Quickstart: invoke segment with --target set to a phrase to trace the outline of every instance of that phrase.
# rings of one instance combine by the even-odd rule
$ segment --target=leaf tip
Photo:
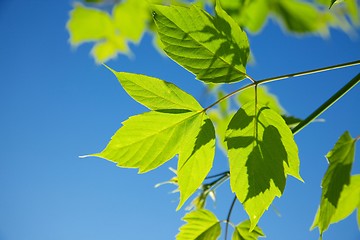
[[[109,70],[110,70],[115,76],[117,72],[108,66],[104,63],[100,63]]]

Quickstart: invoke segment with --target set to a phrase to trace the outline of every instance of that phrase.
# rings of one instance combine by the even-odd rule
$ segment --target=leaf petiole
[[[319,73],[332,70],[359,65],[360,65],[360,60],[356,60],[358,61],[346,62],[348,63],[339,64],[321,68],[305,71],[294,73],[287,74],[279,76],[264,79],[257,81],[256,81],[251,77],[247,74],[246,76],[252,83],[242,87],[226,95],[214,102],[214,103],[203,109],[203,111],[206,111],[226,99],[238,93],[251,87],[267,83],[286,79],[296,77]]]

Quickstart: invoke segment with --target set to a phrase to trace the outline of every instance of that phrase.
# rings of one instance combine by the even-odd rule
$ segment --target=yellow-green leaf
[[[352,192],[344,193],[345,189],[345,186],[349,186],[350,182],[350,177],[355,151],[355,145],[356,139],[354,139],[350,136],[349,132],[345,132],[339,139],[332,150],[326,155],[329,162],[329,166],[322,181],[322,193],[320,207],[318,217],[314,222],[313,227],[318,227],[321,235],[325,231],[326,231],[330,224],[337,221],[348,214],[348,211],[343,210],[338,212],[341,196],[345,199],[353,201],[353,197],[349,198],[348,194],[352,194]],[[360,187],[356,184],[357,178],[351,179],[356,183],[352,183],[353,187]],[[357,194],[357,201],[354,206],[355,209],[358,203],[360,194]],[[353,205],[348,204],[346,205],[352,206]],[[338,217],[334,216],[338,215]]]
[[[120,72],[116,72],[110,69],[114,73],[125,90],[130,96],[140,103],[152,110],[180,110],[180,109],[192,111],[202,111],[203,108],[201,106],[194,97],[180,89],[175,85],[169,82],[164,81],[156,78],[143,75],[130,73]]]
[[[291,175],[302,181],[299,172],[299,165],[298,150],[291,131],[281,116],[277,113],[266,106],[259,105],[252,102],[245,105],[235,114],[230,123],[226,132],[226,140],[230,165],[230,183],[232,190],[243,205],[251,221],[251,230],[254,229],[260,218],[270,205],[275,197],[280,197],[284,191],[287,175]]]
[[[215,131],[212,123],[199,103],[190,95],[183,91],[173,84],[159,79],[141,75],[114,71],[109,68],[116,76],[128,94],[133,98],[153,111],[134,116],[123,122],[123,126],[116,132],[107,146],[102,152],[90,155],[100,157],[116,163],[119,167],[134,168],[138,168],[140,173],[149,171],[158,167],[175,156],[179,155],[177,174],[177,179],[180,192],[180,201],[178,207],[179,209],[189,197],[199,188],[211,169],[214,157],[215,149]]]
[[[251,224],[250,220],[247,220],[241,223],[236,226],[232,237],[232,240],[256,240],[260,237],[265,237],[265,235],[261,229],[257,226],[252,230],[250,230]]]
[[[80,4],[76,4],[73,9],[70,13],[70,18],[67,24],[67,27],[70,34],[70,43],[73,45],[77,45],[84,42],[91,41],[96,41],[101,40],[113,34],[114,29],[111,17],[107,13],[97,9],[85,7]]]
[[[218,239],[221,233],[221,227],[219,221],[213,213],[208,210],[202,209],[194,211],[189,213],[184,216],[183,220],[188,222],[180,228],[180,233],[176,236],[176,240],[214,240]]]
[[[285,110],[284,109],[279,102],[277,96],[273,94],[271,94],[265,86],[258,86],[257,89],[257,102],[262,105],[269,107],[271,109],[281,115],[285,114]],[[238,96],[238,101],[239,101],[241,105],[245,105],[247,103],[255,100],[254,88],[250,88],[241,92]]]

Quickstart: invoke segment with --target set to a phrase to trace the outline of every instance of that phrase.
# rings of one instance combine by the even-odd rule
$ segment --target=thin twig
[[[227,217],[226,221],[225,234],[225,240],[227,240],[228,233],[228,229],[230,220],[231,214],[233,210],[233,208],[237,199],[237,197],[235,196],[231,204]]]
[[[203,111],[206,111],[219,103],[224,100],[244,90],[254,86],[285,79],[295,77],[303,76],[322,72],[353,66],[360,65],[360,60],[356,60],[358,61],[349,62],[341,64],[335,65],[330,66],[301,72],[293,73],[288,74],[274,77],[264,79],[257,81],[256,81],[249,76],[247,74],[246,77],[252,81],[252,83],[242,87],[224,96],[209,106],[203,109]]]
[[[257,82],[259,85],[262,84],[285,79],[295,77],[303,76],[312,74],[319,73],[332,70],[348,67],[359,65],[360,65],[360,60],[356,60],[358,61],[349,62],[341,64],[334,65],[317,69],[300,72],[288,74],[283,75],[269,78],[264,79]]]
[[[226,175],[230,174],[229,173],[229,171],[225,171],[225,172],[218,174],[209,176],[204,179],[209,179],[218,177]]]

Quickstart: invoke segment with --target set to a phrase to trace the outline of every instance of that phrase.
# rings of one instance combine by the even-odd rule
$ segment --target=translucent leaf
[[[267,106],[273,110],[274,111],[281,115],[285,114],[285,110],[284,109],[279,102],[277,97],[275,96],[277,95],[272,94],[268,91],[267,87],[263,86],[258,86],[257,89],[257,99],[258,103],[262,105]],[[254,88],[250,88],[243,91],[238,95],[238,99],[240,103],[240,105],[243,105],[251,101],[255,100]]]
[[[322,12],[316,8],[316,6],[306,2],[294,0],[288,0],[286,1],[278,0],[272,8],[274,12],[282,21],[289,30],[294,32],[303,33],[308,33],[315,32],[321,33],[325,35],[328,34],[328,26],[333,24],[335,20],[328,11]]]
[[[77,45],[83,42],[90,41],[95,41],[104,39],[108,36],[113,34],[114,29],[111,18],[107,13],[97,9],[84,7],[80,4],[76,4],[74,8],[70,13],[70,18],[67,24],[68,29],[70,34],[70,44]]]
[[[299,165],[298,150],[291,131],[281,116],[277,113],[266,106],[256,105],[252,101],[245,105],[235,114],[230,123],[226,132],[226,140],[230,165],[230,183],[232,190],[243,205],[251,221],[251,229],[254,229],[264,211],[268,209],[275,197],[280,197],[284,190],[286,182],[286,178],[288,174],[302,180],[299,174]]]
[[[211,169],[214,157],[215,141],[215,131],[212,123],[205,113],[203,113],[198,117],[202,119],[200,131],[198,130],[198,126],[195,124],[191,130],[185,134],[184,142],[182,146],[178,163],[178,179],[179,189],[181,194],[178,209],[182,206],[187,199],[199,188]]]
[[[265,237],[265,235],[261,229],[257,226],[251,231],[250,229],[251,223],[249,220],[247,220],[237,225],[234,231],[232,238],[232,240],[256,240],[260,237]]]
[[[345,185],[340,195],[340,200],[339,198],[337,209],[336,207],[335,211],[331,217],[330,224],[332,224],[340,221],[346,218],[350,215],[357,209],[359,216],[360,202],[360,175],[353,175],[355,176],[351,176],[350,183],[349,185]],[[318,208],[313,224],[311,228],[312,229],[316,227],[319,227],[319,214],[320,212]]]
[[[179,156],[177,173],[177,177],[180,193],[180,200],[178,208],[180,208],[184,203],[200,186],[206,177],[212,167],[215,150],[215,131],[212,123],[198,102],[190,95],[186,93],[173,84],[167,82],[159,79],[131,73],[116,72],[110,69],[117,77],[128,94],[136,100],[154,111],[152,111],[131,117],[123,123],[123,125],[115,134],[105,149],[100,153],[89,155],[100,157],[117,163],[118,166],[129,168],[139,168],[139,172],[142,173],[149,171],[158,167],[178,154]]]
[[[149,10],[145,0],[127,0],[121,4],[116,5],[113,10],[114,22],[116,27],[121,34],[134,42],[139,42],[142,36],[145,31],[147,26],[147,22],[150,17]]]
[[[261,30],[265,23],[268,17],[268,15],[271,9],[270,8],[269,1],[265,0],[240,1],[229,0],[220,0],[223,7],[234,19],[240,26],[244,27],[251,32],[255,33]]]
[[[183,220],[188,222],[180,228],[180,232],[176,237],[177,240],[214,240],[218,239],[221,233],[221,227],[219,221],[213,213],[204,209],[200,209],[202,210],[197,210],[186,214]]]
[[[215,139],[214,132],[211,128],[212,125],[204,113],[196,113],[192,112],[180,113],[165,113],[152,111],[146,113],[134,116],[123,122],[123,126],[117,131],[105,149],[100,153],[89,155],[100,157],[116,163],[119,167],[134,168],[139,168],[139,173],[143,173],[149,171],[158,167],[179,153],[178,172],[178,181],[180,193],[180,199],[179,208],[199,187],[211,169],[214,156],[214,151]]]
[[[140,103],[153,110],[168,110],[181,109],[195,111],[200,111],[203,109],[199,103],[195,99],[195,98],[177,87],[177,86],[171,83],[155,78],[143,75],[130,73],[120,72],[116,72],[110,69],[116,76],[127,93],[133,98]]]
[[[97,43],[93,48],[91,52],[92,56],[95,58],[98,63],[105,62],[110,59],[115,58],[118,52],[127,53],[129,50],[127,45],[125,39],[119,36],[118,38],[114,38],[113,40],[107,40]]]
[[[213,17],[203,10],[194,5],[190,7],[166,6],[154,6],[154,19],[157,26],[160,37],[165,46],[165,52],[174,60],[188,70],[196,75],[197,79],[207,82],[220,83],[241,81],[245,76],[245,68],[249,54],[249,44],[247,38],[246,33],[240,29],[236,22],[223,11],[218,3],[215,10],[217,16]]]
[[[225,140],[225,133],[228,126],[231,120],[235,113],[236,112],[231,111],[230,110],[226,116],[222,115],[219,111],[215,110],[212,110],[207,113],[214,124],[216,129],[216,133],[219,145],[218,145],[224,152],[226,155],[226,144],[224,140]]]
[[[314,225],[318,227],[321,234],[327,229],[332,221],[332,219],[336,219],[334,216],[336,211],[339,206],[339,201],[345,186],[350,185],[350,177],[352,166],[354,160],[355,148],[355,142],[357,141],[350,136],[349,132],[345,132],[339,139],[332,150],[326,155],[329,162],[329,166],[326,172],[322,181],[322,193],[319,214],[318,219]],[[358,201],[360,195],[357,195]],[[355,203],[355,208],[357,205]]]
[[[148,8],[147,1],[143,0],[127,0],[115,5],[113,9],[113,15],[111,16],[105,11],[94,8],[90,8],[77,4],[71,12],[67,26],[70,36],[70,43],[73,45],[77,45],[94,40],[95,44],[91,52],[97,63],[105,62],[117,56],[118,53],[130,54],[128,46],[129,41],[137,43],[141,38],[147,27],[147,21],[152,18]]]

